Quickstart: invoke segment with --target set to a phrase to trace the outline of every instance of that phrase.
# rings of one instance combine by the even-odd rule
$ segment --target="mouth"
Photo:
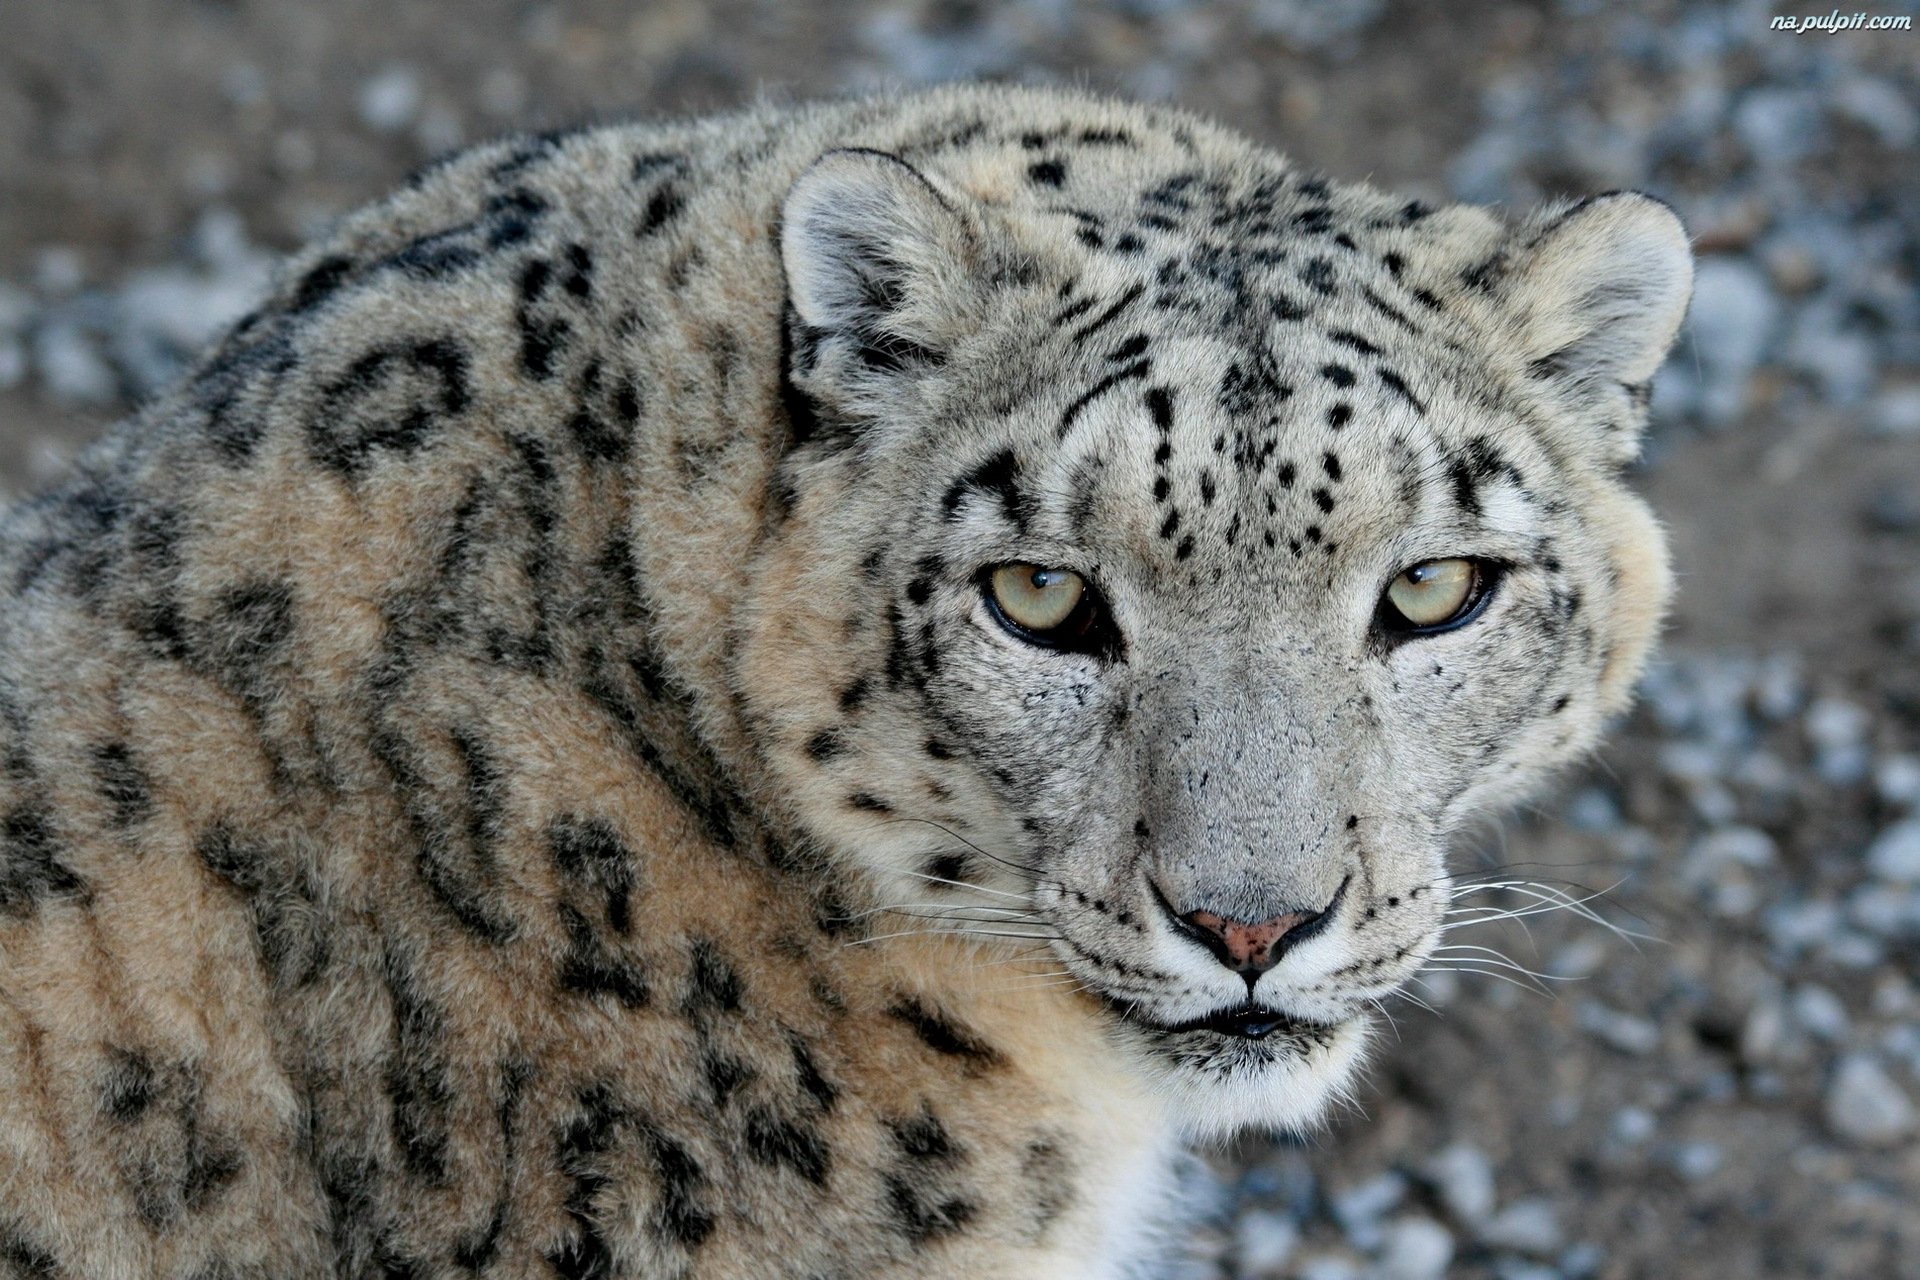
[[[1203,1033],[1250,1041],[1261,1040],[1277,1032],[1328,1031],[1327,1024],[1295,1018],[1280,1011],[1249,1005],[1241,1008],[1214,1012],[1203,1017],[1176,1022],[1163,1022],[1143,1016],[1138,1010],[1129,1008],[1126,1003],[1109,997],[1105,1001],[1116,1014],[1129,1023],[1163,1035]]]

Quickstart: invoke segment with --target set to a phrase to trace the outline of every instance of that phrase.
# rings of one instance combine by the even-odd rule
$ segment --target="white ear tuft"
[[[1558,216],[1517,256],[1505,290],[1520,347],[1534,373],[1560,381],[1573,391],[1609,393],[1621,386],[1635,388],[1646,382],[1662,362],[1684,317],[1692,286],[1692,260],[1684,227],[1669,206],[1640,193],[1620,192],[1589,198]]]
[[[886,379],[938,365],[965,325],[975,288],[976,238],[963,211],[918,171],[896,156],[871,150],[846,149],[827,152],[796,179],[783,205],[780,244],[791,305],[800,327],[795,372],[811,384],[809,389],[854,409],[880,409],[870,401]]]

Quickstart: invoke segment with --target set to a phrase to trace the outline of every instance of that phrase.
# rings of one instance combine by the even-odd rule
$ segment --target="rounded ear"
[[[892,381],[941,364],[954,341],[966,332],[976,298],[976,233],[956,199],[942,195],[922,173],[893,155],[859,148],[827,151],[795,180],[781,208],[780,248],[795,326],[795,380],[805,379],[808,392],[834,401],[844,410],[873,414],[883,412]]]
[[[1667,204],[1637,192],[1617,192],[1591,198],[1544,219],[1545,224],[1514,256],[1502,290],[1512,321],[1512,334],[1532,376],[1549,382],[1563,397],[1589,409],[1605,410],[1623,398],[1630,416],[1643,417],[1646,385],[1665,357],[1684,318],[1692,287],[1692,257],[1683,225]],[[1636,420],[1617,445],[1628,457],[1636,450],[1639,424]]]

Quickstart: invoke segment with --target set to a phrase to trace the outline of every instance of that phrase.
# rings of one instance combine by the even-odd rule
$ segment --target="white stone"
[[[1235,1253],[1239,1274],[1246,1277],[1257,1277],[1279,1272],[1293,1254],[1299,1242],[1298,1226],[1286,1215],[1266,1210],[1254,1210],[1243,1214],[1235,1225]]]
[[[1688,858],[1712,865],[1734,864],[1763,869],[1777,860],[1777,847],[1773,839],[1764,832],[1748,826],[1730,826],[1709,832],[1696,840],[1689,852]]]
[[[1717,255],[1701,261],[1696,271],[1694,293],[1687,326],[1704,380],[1699,408],[1709,421],[1726,422],[1746,406],[1748,379],[1766,351],[1775,326],[1777,302],[1762,270],[1741,259]]]
[[[1578,1016],[1581,1027],[1610,1047],[1622,1052],[1638,1056],[1649,1054],[1659,1045],[1659,1027],[1649,1019],[1611,1009],[1597,1002],[1589,1001],[1581,1006]]]
[[[1420,1215],[1398,1218],[1388,1226],[1373,1276],[1380,1280],[1443,1280],[1454,1254],[1455,1244],[1452,1234],[1438,1222]]]
[[[1376,1248],[1381,1238],[1381,1218],[1400,1203],[1407,1191],[1407,1181],[1401,1174],[1389,1171],[1331,1197],[1330,1208],[1333,1216],[1355,1247],[1365,1250]]]
[[[1824,1101],[1824,1113],[1829,1128],[1841,1139],[1863,1146],[1887,1146],[1900,1142],[1913,1133],[1916,1125],[1915,1107],[1904,1091],[1872,1059],[1855,1053],[1842,1059],[1834,1071]]]
[[[1873,131],[1886,147],[1898,149],[1910,147],[1920,136],[1920,114],[1906,93],[1881,79],[1859,75],[1850,75],[1841,81],[1832,93],[1831,106]]]
[[[1799,1026],[1818,1039],[1831,1043],[1844,1042],[1850,1030],[1851,1021],[1844,1005],[1830,989],[1813,983],[1799,985],[1792,993],[1791,1004],[1795,1019]]]
[[[1690,1181],[1698,1181],[1708,1177],[1719,1170],[1724,1162],[1724,1153],[1718,1145],[1706,1142],[1686,1142],[1678,1145],[1673,1151],[1673,1163],[1676,1170],[1682,1177]]]
[[[1871,726],[1871,717],[1867,711],[1853,702],[1832,696],[1819,698],[1808,709],[1804,718],[1805,731],[1815,746],[1824,749],[1840,749],[1858,746],[1864,741]]]
[[[1909,818],[1884,829],[1867,850],[1867,864],[1870,871],[1879,878],[1905,884],[1920,884],[1920,818]]]
[[[1900,754],[1884,757],[1875,765],[1874,776],[1875,789],[1881,800],[1890,805],[1908,809],[1920,807],[1920,755]]]
[[[112,370],[87,336],[70,323],[53,323],[43,327],[34,335],[33,362],[40,377],[54,398],[72,403],[100,405],[112,402],[117,394],[116,380]]]
[[[381,132],[396,132],[411,122],[422,105],[423,89],[418,72],[405,66],[394,65],[386,68],[362,84],[358,97],[358,111],[363,122],[369,127]]]
[[[1496,1201],[1496,1189],[1493,1165],[1485,1153],[1471,1143],[1457,1142],[1446,1147],[1425,1162],[1421,1171],[1426,1180],[1433,1186],[1443,1207],[1458,1221],[1468,1224],[1477,1224],[1493,1211]]]
[[[1888,435],[1906,436],[1920,434],[1920,386],[1903,386],[1887,390],[1877,396],[1870,409],[1867,420],[1876,432]]]
[[[1479,1239],[1487,1245],[1537,1256],[1548,1256],[1562,1247],[1564,1239],[1553,1203],[1542,1197],[1531,1197],[1513,1202],[1488,1221],[1479,1233]]]
[[[1610,1122],[1610,1131],[1615,1140],[1628,1145],[1639,1145],[1652,1137],[1657,1127],[1657,1121],[1651,1112],[1642,1107],[1626,1106],[1616,1111]]]
[[[1791,1042],[1791,1031],[1786,1011],[1780,1002],[1769,999],[1756,1003],[1749,1011],[1740,1033],[1739,1052],[1743,1061],[1752,1064],[1768,1063],[1777,1060]]]

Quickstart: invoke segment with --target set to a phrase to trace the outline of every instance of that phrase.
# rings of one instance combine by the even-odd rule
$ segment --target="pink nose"
[[[1319,911],[1298,911],[1281,914],[1257,923],[1249,923],[1228,919],[1206,910],[1194,910],[1179,917],[1228,968],[1242,974],[1261,974],[1272,968],[1299,937],[1302,929],[1320,919],[1324,913]]]

